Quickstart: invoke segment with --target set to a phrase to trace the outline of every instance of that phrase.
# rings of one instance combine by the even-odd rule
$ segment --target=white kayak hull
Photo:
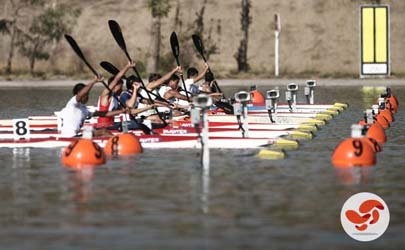
[[[270,146],[275,144],[286,145],[295,145],[296,141],[290,141],[282,139],[274,138],[234,138],[210,137],[209,142],[209,147],[212,148],[237,149],[260,148]],[[149,136],[145,137],[139,137],[139,141],[141,142],[143,148],[159,149],[160,148],[171,148],[176,149],[185,148],[200,148],[201,146],[197,138],[192,136],[185,137],[173,136]],[[43,139],[20,140],[16,141],[12,140],[0,140],[0,148],[49,148],[66,147],[77,138],[41,138]],[[94,139],[93,141],[102,147],[106,146],[107,138],[102,139]]]

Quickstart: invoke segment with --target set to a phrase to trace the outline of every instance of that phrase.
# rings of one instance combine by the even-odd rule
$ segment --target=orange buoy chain
[[[139,141],[133,133],[124,133],[111,137],[106,144],[104,150],[95,142],[92,139],[92,128],[85,128],[84,130],[83,137],[74,141],[62,151],[62,156],[61,161],[64,166],[77,169],[81,169],[101,165],[106,163],[106,154],[114,157],[142,153],[143,149]]]
[[[337,145],[331,159],[332,164],[337,168],[360,167],[371,166],[376,164],[376,153],[382,151],[382,145],[388,140],[384,131],[390,127],[391,123],[395,121],[394,115],[397,111],[398,107],[398,101],[392,93],[390,88],[386,88],[386,93],[382,94],[378,100],[378,104],[365,111],[364,119],[360,120],[357,124],[352,125],[352,137],[345,139]]]

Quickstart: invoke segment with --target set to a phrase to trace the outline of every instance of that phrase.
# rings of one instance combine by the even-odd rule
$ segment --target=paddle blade
[[[203,58],[204,62],[208,62],[207,61],[204,54],[204,47],[201,39],[197,34],[193,34],[195,35],[192,35],[192,39],[195,46],[201,57]]]
[[[108,23],[110,30],[115,40],[119,46],[125,53],[127,55],[128,59],[130,59],[129,54],[128,55],[126,44],[123,36],[122,31],[119,24],[114,20],[109,20]]]
[[[177,36],[175,32],[172,32],[171,36],[170,37],[170,42],[173,54],[175,58],[178,58],[179,56],[179,45]]]
[[[80,48],[74,39],[69,35],[65,34],[64,36],[67,41],[76,54],[76,55],[80,57],[81,59],[88,67],[93,73],[94,75],[98,75],[98,74],[95,70],[88,62],[85,57]]]
[[[114,65],[109,62],[105,61],[102,61],[100,64],[101,67],[108,72],[113,75],[115,75],[119,73],[119,69],[114,66]]]

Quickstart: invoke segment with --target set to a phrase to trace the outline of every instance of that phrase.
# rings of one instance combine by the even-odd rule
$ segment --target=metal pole
[[[278,77],[279,75],[279,31],[275,31],[274,34],[275,32],[275,77]]]
[[[249,138],[249,134],[248,117],[248,109],[246,103],[242,103],[243,113],[243,127],[245,131],[245,137],[248,138]]]
[[[279,37],[281,29],[281,25],[280,16],[277,12],[274,17],[274,25],[275,43],[275,77],[278,77],[279,75]]]
[[[203,149],[203,168],[206,172],[209,168],[210,158],[209,146],[208,127],[208,122],[207,111],[206,109],[202,109],[203,115],[202,114],[203,120],[203,136],[202,136],[204,148]]]

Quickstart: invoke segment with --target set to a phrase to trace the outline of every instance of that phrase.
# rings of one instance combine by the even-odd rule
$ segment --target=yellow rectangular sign
[[[361,34],[361,76],[370,75],[389,75],[390,71],[389,66],[389,6],[385,5],[367,5],[365,6],[361,6],[360,12]]]

